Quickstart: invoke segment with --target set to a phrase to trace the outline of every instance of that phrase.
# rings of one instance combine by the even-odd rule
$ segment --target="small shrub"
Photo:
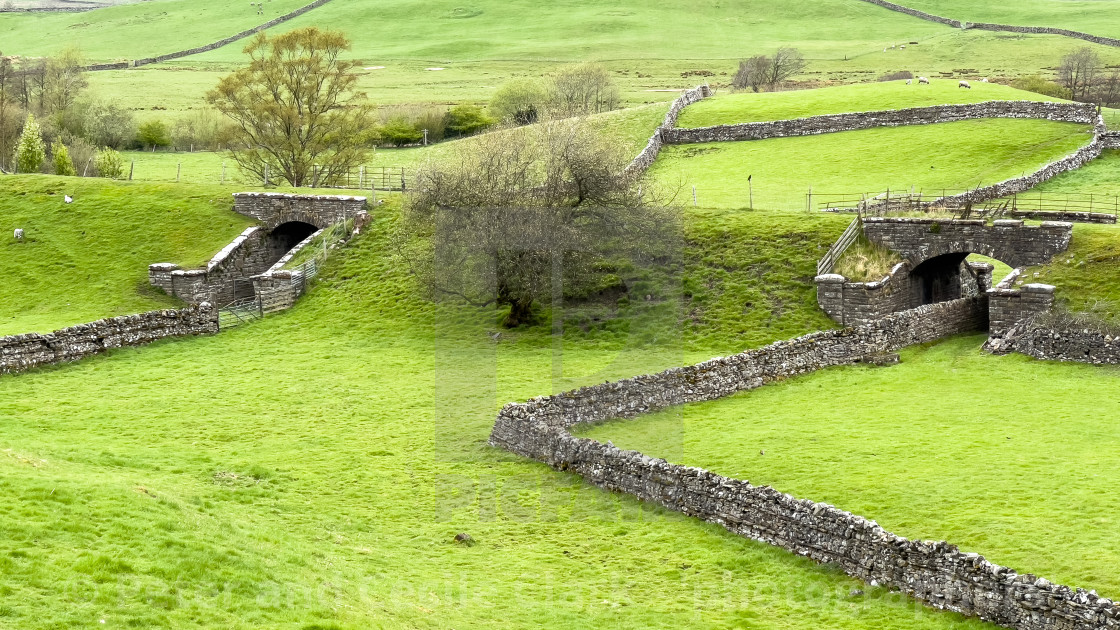
[[[450,109],[447,114],[447,129],[451,135],[460,136],[469,136],[487,129],[495,124],[496,120],[488,115],[478,106],[471,104],[460,104]]]
[[[495,93],[490,102],[489,107],[491,114],[496,118],[505,122],[518,125],[524,125],[536,122],[545,112],[549,99],[549,94],[545,87],[538,81],[530,79],[514,79],[503,84]]]
[[[881,75],[878,79],[878,81],[883,82],[901,80],[913,79],[914,75],[909,71],[898,71],[896,72],[888,73]]]
[[[61,142],[57,142],[52,146],[54,169],[56,175],[65,176],[75,176],[76,172],[67,147]]]
[[[170,146],[172,142],[170,130],[166,124],[160,120],[151,120],[140,125],[138,129],[137,140],[140,145],[146,148],[156,149]]]
[[[40,125],[36,121],[32,114],[28,114],[15,151],[15,161],[18,172],[23,173],[39,173],[46,157],[44,143],[42,138]]]
[[[402,146],[419,143],[423,138],[423,133],[415,125],[402,115],[396,115],[383,124],[379,130],[381,142],[395,146]]]
[[[113,179],[119,179],[123,177],[124,172],[123,158],[119,152],[109,148],[99,151],[95,160],[98,172],[101,177]]]
[[[1047,80],[1038,74],[1018,78],[1011,82],[1011,86],[1017,89],[1028,91],[1056,98],[1070,99],[1072,94],[1070,90],[1055,82]]]

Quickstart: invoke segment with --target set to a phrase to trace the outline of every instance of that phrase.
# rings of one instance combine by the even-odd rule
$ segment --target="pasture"
[[[1089,143],[1089,126],[1038,120],[991,119],[757,141],[666,146],[649,173],[652,184],[676,193],[682,217],[679,250],[649,268],[612,267],[608,289],[540,305],[536,325],[502,329],[500,309],[430,301],[398,248],[402,195],[378,192],[371,226],[327,258],[320,276],[293,309],[210,336],[121,349],[82,362],[0,378],[0,545],[0,628],[279,628],[287,630],[355,630],[367,628],[683,628],[978,630],[995,626],[931,608],[771,546],[731,535],[719,527],[591,487],[577,477],[486,446],[496,413],[503,403],[701,361],[836,326],[816,304],[817,261],[849,225],[852,215],[808,212],[806,194],[957,191],[1026,174]],[[1120,597],[1120,536],[1116,527],[1120,435],[1108,420],[1120,411],[1116,369],[983,355],[978,334],[904,350],[900,366],[831,368],[726,399],[587,429],[585,435],[849,509],[905,536],[951,541],[1023,572]],[[709,82],[717,96],[687,108],[679,123],[687,127],[988,100],[1053,100],[976,78],[1004,80],[1054,67],[1076,39],[948,28],[855,0],[780,0],[565,3],[336,0],[273,30],[315,26],[345,29],[363,66],[360,85],[379,106],[484,103],[508,78],[544,77],[572,61],[600,61],[618,83],[625,108],[589,119],[631,156],[644,147],[680,89]],[[0,240],[23,227],[25,241],[0,241],[0,335],[52,329],[109,316],[181,305],[147,285],[148,263],[202,264],[251,223],[231,210],[231,193],[260,188],[221,153],[126,152],[135,182],[0,174]],[[135,59],[208,43],[301,6],[309,0],[269,0],[263,17],[249,7],[211,0],[157,0],[80,13],[0,15],[0,51],[43,56],[73,44],[90,63]],[[91,97],[126,103],[139,120],[176,121],[204,106],[206,92],[243,60],[242,43],[163,64],[89,74]],[[1024,279],[1058,285],[1058,302],[1112,321],[1119,304],[1117,226],[1077,226],[1070,251]],[[1065,26],[1120,37],[1120,10],[1105,2],[1030,0],[1009,7],[950,0],[908,0],[907,5],[956,18]],[[821,89],[752,94],[728,89],[739,59],[780,46],[798,46],[810,63],[796,85]],[[1120,152],[1110,151],[1078,171],[1057,177],[1030,192],[1120,194]],[[429,146],[377,150],[368,166],[419,168],[481,140],[468,137]],[[875,80],[900,69],[933,78],[930,87]],[[1097,47],[1105,64],[1120,64],[1120,49]],[[508,143],[533,130],[496,131]]]
[[[778,209],[805,209],[810,186],[817,195],[880,193],[889,188],[900,193],[912,190],[940,196],[942,190],[957,191],[1020,176],[1075,151],[1092,139],[1084,125],[1032,120],[988,119],[930,125],[873,129],[811,136],[750,141],[667,146],[650,173],[665,186],[678,186],[690,204],[692,185],[697,188],[697,205],[719,208],[743,208],[749,206],[752,187],[755,207]]]
[[[647,453],[836,505],[875,520],[890,531],[915,539],[948,539],[995,562],[1066,584],[1095,588],[1105,596],[1120,595],[1120,582],[1112,569],[1120,559],[1120,537],[1115,526],[1118,481],[1114,473],[1120,453],[1120,432],[1108,421],[1120,408],[1116,390],[1120,374],[1114,368],[1041,362],[1021,356],[995,357],[979,351],[985,337],[974,335],[904,351],[902,364],[886,369],[862,366],[834,368],[715,402],[688,406],[631,421],[607,423],[584,434]]]

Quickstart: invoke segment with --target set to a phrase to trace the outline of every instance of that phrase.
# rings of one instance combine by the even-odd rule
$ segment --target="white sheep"
[[[64,195],[64,203],[69,204],[73,202],[73,198],[72,197],[68,195]]]
[[[24,236],[24,230],[22,229],[18,229],[18,228],[14,230],[14,238],[18,241],[22,241]]]
[[[906,82],[907,85],[911,85],[912,83],[912,79],[907,79]]]
[[[964,80],[960,80],[962,81],[959,81],[958,87],[961,88],[971,89],[971,86],[969,82]]]
[[[989,83],[988,78],[984,77],[986,78],[982,78],[981,82],[984,83]]]
[[[919,84],[923,84],[928,85],[930,84],[929,78],[923,76],[918,78],[918,79]]]

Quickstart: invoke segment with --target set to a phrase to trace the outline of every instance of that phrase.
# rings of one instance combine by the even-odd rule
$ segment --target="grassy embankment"
[[[686,194],[696,185],[699,206],[741,209],[749,204],[748,176],[752,176],[754,206],[765,208],[804,209],[810,185],[820,202],[828,194],[877,194],[889,189],[900,192],[912,189],[930,194],[966,189],[1022,175],[1073,152],[1091,140],[1087,126],[1036,120],[990,119],[920,126],[873,129],[794,138],[671,146],[665,148],[650,173],[665,185],[682,185]]]
[[[1068,251],[1055,257],[1049,264],[1029,269],[1020,282],[1040,282],[1056,286],[1055,298],[1060,308],[1073,313],[1087,314],[1093,319],[1115,326],[1120,325],[1120,271],[1117,264],[1120,259],[1120,226],[1079,224],[1074,227],[1074,235]]]
[[[157,262],[173,262],[192,266],[204,263],[252,222],[233,211],[228,189],[132,183],[112,183],[104,180],[39,176],[2,176],[4,194],[0,198],[0,274],[7,280],[0,284],[0,335],[51,330],[101,318],[175,306],[177,301],[148,286],[148,265]],[[16,227],[25,230],[25,239],[18,243],[12,236]],[[72,205],[63,203],[66,193],[74,198]]]

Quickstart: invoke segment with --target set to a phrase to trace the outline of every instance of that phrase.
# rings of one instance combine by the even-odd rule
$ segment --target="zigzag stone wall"
[[[981,329],[986,325],[986,299],[970,298],[913,309],[860,327],[816,333],[756,350],[685,367],[507,405],[499,413],[489,443],[584,477],[588,482],[611,491],[619,491],[722,526],[739,535],[773,544],[823,563],[834,563],[851,576],[879,583],[935,606],[1023,630],[1096,630],[1120,627],[1120,608],[1110,600],[1081,589],[1074,590],[1031,575],[1022,575],[945,542],[912,541],[887,532],[876,523],[827,504],[813,502],[693,467],[682,466],[569,434],[571,426],[635,416],[680,404],[710,400],[758,387],[773,381],[835,365],[851,364],[871,355],[965,331]]]
[[[1060,28],[1006,25],[991,23],[972,23],[941,17],[884,0],[863,0],[869,3],[925,20],[943,24],[957,28],[1013,32],[1028,34],[1046,34],[1059,35],[1079,39],[1106,46],[1120,46],[1120,39],[1098,36],[1078,31]]]
[[[663,145],[663,135],[673,130],[681,112],[687,106],[711,96],[710,86],[702,85],[686,91],[672,103],[661,125],[656,129],[645,147],[626,168],[626,173],[644,173],[656,160]]]
[[[990,101],[976,104],[946,105],[855,113],[832,114],[793,119],[735,124],[695,128],[674,128],[663,133],[663,142],[670,144],[684,144],[731,141],[743,141],[812,135],[886,127],[932,124],[986,118],[1039,119],[1086,124],[1097,124],[1099,118],[1095,107],[1089,104],[1059,103],[1028,101]]]
[[[161,310],[101,320],[62,329],[46,334],[33,333],[0,338],[0,373],[16,373],[43,366],[75,361],[104,352],[112,348],[143,345],[162,338],[215,334],[219,331],[217,310],[208,303],[179,310]]]

